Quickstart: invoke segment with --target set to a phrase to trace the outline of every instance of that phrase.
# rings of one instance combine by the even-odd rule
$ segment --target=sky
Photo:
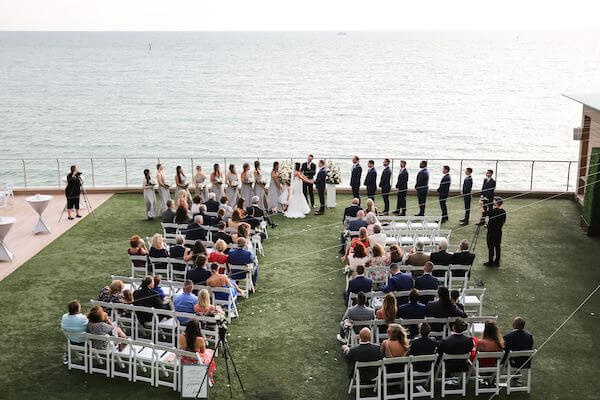
[[[0,0],[0,30],[51,30],[170,31],[240,31],[301,30],[456,30],[600,29],[600,0],[369,0],[163,0]]]

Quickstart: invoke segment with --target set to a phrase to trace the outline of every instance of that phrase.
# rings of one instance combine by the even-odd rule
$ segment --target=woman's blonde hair
[[[226,250],[227,248],[227,244],[222,239],[218,239],[215,243],[214,245],[214,249],[220,252],[222,252]]]
[[[124,285],[122,281],[120,280],[113,280],[109,287],[111,293],[121,293],[122,290]]]
[[[369,225],[376,224],[378,221],[375,213],[373,212],[369,212],[366,217],[365,219],[366,221]]]
[[[373,257],[380,257],[384,256],[384,247],[380,244],[379,243],[372,247],[372,249]]]
[[[389,340],[394,340],[400,342],[401,346],[407,351],[409,350],[410,346],[407,336],[406,329],[402,326],[398,324],[389,324],[388,328],[390,331]]]
[[[210,300],[210,296],[208,290],[204,289],[203,289],[199,291],[198,296],[198,305],[201,307],[206,308],[210,306],[211,305]]]
[[[364,241],[368,239],[368,233],[366,229],[367,228],[362,227],[359,231],[359,237],[361,241]]]
[[[375,204],[373,200],[372,199],[368,199],[366,202],[366,209],[367,213],[372,212],[374,212],[375,208]]]
[[[159,233],[157,233],[153,235],[152,240],[152,247],[157,248],[155,249],[160,249],[164,247],[164,241],[163,236]]]

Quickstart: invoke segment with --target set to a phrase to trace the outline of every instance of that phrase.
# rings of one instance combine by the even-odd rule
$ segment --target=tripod
[[[482,225],[480,224],[479,223],[476,227],[476,230],[474,234],[473,240],[471,241],[472,245],[472,250],[473,254],[475,252],[478,239],[481,229]]]
[[[86,207],[87,212],[92,215],[96,222],[96,218],[94,213],[86,191],[81,176],[78,176],[79,184],[80,184],[81,194],[83,197],[84,203]],[[65,205],[61,214],[58,221],[59,223],[67,209],[68,204],[65,204]]]
[[[230,398],[233,398],[233,394],[231,382],[231,377],[229,367],[229,360],[231,360],[231,364],[239,382],[242,392],[246,393],[239,373],[229,349],[228,343],[226,338],[228,329],[223,320],[222,322],[219,322],[219,339],[216,346],[215,351],[212,356],[207,369],[195,398],[198,398],[202,387],[208,376],[209,369],[213,362],[218,351],[221,353],[225,361],[229,391],[230,391]]]

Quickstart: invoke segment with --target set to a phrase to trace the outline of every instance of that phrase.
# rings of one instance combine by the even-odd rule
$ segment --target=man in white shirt
[[[386,234],[382,232],[382,229],[380,224],[375,224],[373,227],[373,234],[369,235],[369,237],[368,237],[372,247],[377,244],[380,244],[385,248],[387,236]]]
[[[82,334],[86,332],[88,322],[88,318],[81,313],[81,306],[78,300],[73,300],[68,305],[68,313],[63,314],[61,321],[61,328],[72,344],[80,344],[84,342],[84,338]]]

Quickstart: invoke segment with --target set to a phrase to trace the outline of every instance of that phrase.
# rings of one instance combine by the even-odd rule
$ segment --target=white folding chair
[[[165,386],[177,391],[179,386],[179,378],[181,365],[180,361],[182,354],[187,354],[187,357],[198,357],[195,353],[178,350],[172,347],[158,345],[154,345],[155,359],[155,386]]]
[[[133,365],[132,361],[133,357],[133,348],[131,339],[116,337],[109,337],[111,350],[110,353],[111,378],[118,377],[127,378],[130,382],[132,378]],[[125,345],[124,349],[119,349],[119,345]]]
[[[397,243],[404,248],[406,246],[410,247],[415,245],[415,237],[414,239],[415,234],[414,231],[410,230],[401,230],[399,231],[398,232],[397,239]]]
[[[461,302],[464,306],[464,311],[468,314],[474,314],[478,316],[482,316],[483,306],[483,301],[486,290],[486,288],[467,288],[462,291],[460,299]]]
[[[432,238],[434,234],[435,230],[425,229],[416,232],[415,237],[415,241],[419,241],[423,243],[426,246],[431,245],[433,244],[433,240]]]
[[[443,354],[440,362],[441,378],[441,397],[444,397],[449,394],[458,394],[466,397],[466,390],[467,378],[470,371],[471,364],[470,359],[470,352],[465,354],[452,355],[450,354]],[[458,376],[458,385],[454,385],[455,379],[451,378],[451,374],[447,369],[447,361],[462,361],[463,359],[466,364],[467,371],[457,372]],[[446,389],[447,385],[458,386],[456,389]]]
[[[170,276],[172,281],[179,282],[184,282],[186,278],[186,274],[189,268],[189,263],[181,259],[173,258],[169,258],[169,262]]]
[[[248,264],[242,265],[229,264],[230,269],[229,274],[230,278],[240,285],[246,292],[244,297],[248,298],[251,291],[254,292],[254,287],[252,279],[252,274],[254,270],[254,266],[253,262]]]
[[[423,222],[424,228],[429,229],[439,229],[440,227],[441,220],[441,216],[425,216]]]
[[[509,351],[506,362],[507,369],[507,373],[504,384],[501,386],[506,386],[507,394],[511,394],[513,392],[531,392],[531,364],[533,360],[533,357],[537,350],[526,350],[522,351]]]
[[[128,255],[131,263],[131,277],[136,277],[140,275],[144,277],[148,275],[148,257],[141,255]],[[143,262],[143,267],[141,266]]]
[[[95,373],[100,373],[108,377],[110,376],[110,353],[112,346],[108,335],[103,335],[85,334],[85,340],[87,349],[86,353],[88,357],[88,371],[90,374]]]
[[[411,356],[410,371],[410,399],[422,397],[428,397],[433,398],[435,390],[435,365],[438,357],[437,353],[429,355]]]
[[[410,359],[409,355],[404,357],[384,358],[382,362],[383,370],[382,374],[383,376],[383,399],[402,399],[407,400],[409,396],[409,371]],[[400,389],[399,393],[389,393],[389,388],[397,385]]]
[[[175,239],[178,233],[178,229],[179,225],[174,223],[161,223],[161,226],[163,230],[163,238],[166,239]]]
[[[354,373],[347,393],[350,394],[354,388],[355,391],[355,400],[381,400],[381,379],[382,361],[374,361],[372,362],[355,362]],[[360,374],[361,369],[366,369],[369,368],[377,368],[377,376],[370,382],[365,383],[361,382]],[[375,395],[363,397],[362,394],[362,389],[371,389]]]
[[[449,268],[448,280],[447,285],[449,290],[456,289],[462,290],[466,289],[469,281],[469,275],[471,266],[457,265],[451,265]]]
[[[450,240],[451,230],[447,229],[437,229],[433,231],[432,240],[432,244],[437,245],[443,240],[441,239],[445,239],[448,241]]]
[[[474,363],[475,395],[477,396],[483,393],[492,393],[499,394],[500,386],[499,384],[500,380],[500,375],[501,361],[504,355],[504,352],[483,352],[477,351]],[[482,360],[486,364],[493,361],[493,365],[481,367]]]
[[[232,318],[239,316],[236,304],[236,299],[232,294],[231,289],[227,287],[218,287],[216,288],[212,288],[213,298],[213,304],[216,306],[220,306],[226,313],[227,317],[227,321],[230,322]]]
[[[155,375],[155,352],[151,344],[149,344],[137,341],[133,341],[132,346],[132,365],[133,363],[132,379],[133,383],[137,381],[151,383],[149,384],[154,385]]]
[[[70,332],[63,330],[63,334],[64,334],[67,340],[67,364],[69,370],[74,369],[81,370],[87,373],[88,369],[88,358],[86,352],[86,345],[85,338],[83,338],[81,333],[78,332],[78,340],[84,339],[83,342],[71,342],[71,335],[75,332]]]
[[[169,274],[170,269],[169,264],[171,259],[167,257],[159,257],[157,258],[153,257],[149,257],[149,261],[152,266],[152,274],[155,275],[161,274],[166,280],[171,280],[171,276]]]

